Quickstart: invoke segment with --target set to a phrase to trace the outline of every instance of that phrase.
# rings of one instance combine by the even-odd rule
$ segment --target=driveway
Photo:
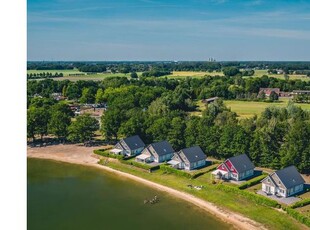
[[[269,198],[275,200],[280,203],[287,204],[285,205],[290,205],[302,199],[295,197],[281,197],[281,198],[274,195],[268,195],[264,192],[261,190],[260,190],[256,192],[258,193],[256,194],[259,194]]]

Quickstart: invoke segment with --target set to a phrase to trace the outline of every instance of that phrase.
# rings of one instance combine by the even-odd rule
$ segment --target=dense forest
[[[100,82],[90,81],[54,81],[50,79],[39,81],[27,81],[28,93],[27,97],[28,115],[27,133],[29,138],[51,134],[57,137],[74,142],[82,142],[91,138],[96,130],[100,130],[106,140],[114,140],[127,136],[139,134],[146,143],[163,140],[168,140],[176,150],[198,144],[208,156],[221,159],[243,153],[247,153],[256,165],[276,169],[295,164],[302,173],[310,173],[310,114],[292,103],[288,104],[286,108],[278,108],[272,107],[272,103],[260,116],[247,119],[237,119],[237,114],[226,108],[221,99],[210,105],[202,112],[202,116],[193,116],[188,112],[196,109],[196,100],[216,96],[226,99],[243,98],[250,95],[256,98],[260,87],[277,87],[289,91],[295,89],[310,89],[310,82],[281,80],[265,76],[261,78],[204,77],[200,79],[188,78],[181,80],[162,78],[142,78],[138,79],[116,78],[108,78]],[[101,119],[101,128],[97,120],[88,115],[78,116],[76,120],[72,121],[72,113],[68,106],[68,101],[58,102],[51,98],[51,93],[60,92],[70,100],[82,103],[107,103],[107,109]]]

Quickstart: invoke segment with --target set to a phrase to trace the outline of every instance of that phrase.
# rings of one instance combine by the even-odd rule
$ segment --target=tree
[[[180,117],[174,117],[171,122],[171,127],[168,133],[168,141],[171,143],[175,150],[176,149],[181,149],[185,147],[185,141],[184,134],[186,126],[184,120]]]
[[[134,79],[138,78],[138,76],[136,72],[132,72],[130,75],[130,77]]]
[[[68,128],[71,123],[71,118],[73,115],[72,111],[70,109],[66,104],[59,103],[51,107],[51,117],[48,123],[48,130],[50,134],[53,134],[59,138],[66,138],[68,134]]]
[[[124,113],[118,108],[109,107],[109,108],[104,114],[101,118],[101,131],[107,140],[111,140],[113,137],[117,140],[118,139],[118,135],[119,129],[121,125],[124,120]]]
[[[226,67],[222,69],[224,70],[223,71],[224,75],[229,77],[239,75],[237,74],[241,74],[240,70],[236,67]]]
[[[95,98],[90,88],[83,88],[82,93],[82,95],[80,99],[80,102],[85,104],[88,103],[93,103]]]
[[[95,98],[95,103],[100,104],[104,102],[105,101],[104,98],[104,93],[103,89],[99,88],[97,91]]]
[[[77,117],[76,121],[72,122],[68,129],[69,130],[69,134],[68,138],[70,141],[77,142],[84,142],[90,140],[94,136],[94,132],[98,130],[99,128],[99,122],[94,118],[93,118],[88,114],[84,114],[82,115]]]
[[[44,135],[46,135],[48,130],[47,128],[47,124],[49,119],[49,115],[48,110],[42,107],[38,108],[32,107],[27,111],[27,136],[33,138],[33,142],[35,139],[35,135],[40,135],[42,141]]]
[[[282,167],[286,167],[291,165],[295,165],[301,172],[308,173],[310,172],[310,141],[309,143],[310,137],[310,127],[309,123],[302,121],[296,121],[296,122],[287,133],[285,138],[286,140],[281,149],[280,154],[282,157],[281,164],[282,162]]]
[[[274,101],[278,100],[279,97],[277,93],[273,91],[271,92],[269,97],[270,101]]]

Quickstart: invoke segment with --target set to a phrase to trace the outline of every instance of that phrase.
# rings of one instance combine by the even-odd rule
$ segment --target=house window
[[[270,179],[268,177],[267,182],[270,183]]]

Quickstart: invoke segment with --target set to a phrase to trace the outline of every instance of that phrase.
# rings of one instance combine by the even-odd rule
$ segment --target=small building
[[[260,94],[264,93],[268,98],[272,92],[275,92],[279,97],[280,91],[280,89],[278,88],[260,88],[259,93]]]
[[[295,95],[310,95],[310,90],[293,90],[292,94]]]
[[[305,182],[304,180],[297,170],[295,166],[290,166],[272,173],[262,180],[262,191],[268,194],[284,197],[287,197],[292,195],[303,191]]]
[[[218,97],[211,97],[213,98],[203,99],[202,98],[202,102],[206,104],[209,104],[214,102],[220,98]]]
[[[174,154],[171,161],[167,162],[167,163],[171,165],[175,168],[189,170],[191,170],[205,166],[206,162],[206,156],[199,146],[196,146],[192,147],[183,149],[178,152],[174,153]]]
[[[137,155],[141,153],[145,146],[144,142],[141,139],[138,135],[133,136],[129,137],[120,140],[114,147],[114,148],[110,150],[111,153],[116,154],[122,155],[129,156]]]
[[[243,180],[254,175],[254,170],[255,166],[254,165],[246,154],[243,154],[229,158],[219,165],[216,170],[212,172],[212,175],[219,179],[223,179],[239,181]]]
[[[162,142],[153,143],[149,145],[143,150],[141,154],[136,157],[136,161],[145,163],[149,163],[153,162],[160,163],[166,161],[171,160],[172,156],[173,156],[174,150],[171,145],[168,141],[160,141]]]

